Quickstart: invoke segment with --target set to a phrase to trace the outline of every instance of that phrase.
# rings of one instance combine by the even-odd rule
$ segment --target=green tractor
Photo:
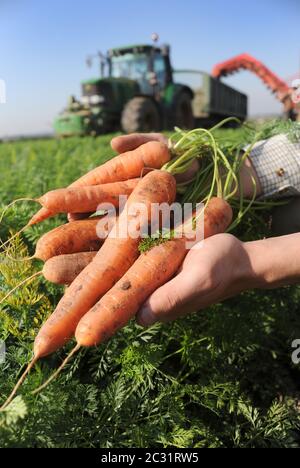
[[[82,98],[78,100],[72,96],[67,107],[56,119],[54,125],[55,132],[57,136],[86,135],[96,135],[121,130],[126,133],[158,131],[164,129],[172,129],[176,126],[185,129],[190,129],[197,125],[208,126],[230,116],[238,117],[242,121],[247,117],[247,96],[206,73],[198,70],[173,70],[170,59],[170,47],[166,45],[159,47],[155,45],[138,45],[111,49],[106,56],[99,53],[101,68],[100,78],[82,82]],[[87,64],[91,64],[90,57]]]
[[[82,81],[82,97],[78,100],[72,96],[66,109],[55,119],[54,126],[55,133],[59,136],[82,135],[94,135],[106,133],[122,129],[125,133],[138,132],[157,131],[163,128],[171,128],[175,125],[188,129],[193,127],[194,121],[192,102],[194,96],[193,92],[188,86],[174,82],[168,46],[137,45],[133,46],[111,49],[104,58],[100,53],[101,61],[101,78],[86,81]]]

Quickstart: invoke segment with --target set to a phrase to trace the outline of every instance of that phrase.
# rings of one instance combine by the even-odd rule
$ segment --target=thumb
[[[145,327],[147,327],[158,321],[170,321],[178,317],[178,313],[183,305],[186,299],[185,289],[182,283],[181,272],[178,275],[164,285],[157,289],[147,300],[139,311],[136,317],[137,323]]]
[[[145,143],[153,140],[153,137],[146,134],[141,134],[135,133],[133,134],[127,135],[123,135],[115,137],[111,140],[111,146],[113,150],[120,154],[125,152],[134,150]]]

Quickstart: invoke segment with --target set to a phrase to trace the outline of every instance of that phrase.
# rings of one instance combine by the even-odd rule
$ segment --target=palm
[[[163,321],[173,320],[188,313],[205,308],[214,303],[219,302],[232,295],[238,292],[238,286],[235,282],[236,274],[240,261],[244,255],[241,242],[234,237],[228,234],[219,234],[199,243],[192,249],[188,253],[178,274],[170,281],[153,293],[147,301],[146,306],[158,320]],[[143,324],[143,311],[138,316],[138,321]]]

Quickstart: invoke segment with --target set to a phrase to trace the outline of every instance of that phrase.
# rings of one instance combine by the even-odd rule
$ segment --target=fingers
[[[184,173],[180,174],[178,174],[175,176],[177,183],[180,183],[192,181],[192,180],[196,175],[200,168],[200,165],[198,160],[193,160],[193,161],[190,166]]]
[[[138,133],[133,134],[120,136],[116,137],[111,140],[111,146],[113,150],[120,154],[129,151],[131,151],[146,143],[150,141],[157,141],[162,142],[167,144],[167,140],[162,134],[158,133],[144,133],[146,134]]]
[[[218,234],[196,244],[195,248],[191,249],[188,253],[177,276],[155,291],[148,299],[137,314],[137,322],[143,326],[149,326],[158,321],[164,322],[174,320],[189,313],[199,311],[236,295],[249,288],[249,280],[252,276],[252,268],[249,264],[249,258],[243,243],[230,234]]]
[[[190,300],[193,294],[191,285],[187,285],[186,276],[182,271],[170,281],[155,291],[149,298],[138,313],[136,319],[139,324],[145,327],[149,326],[158,321],[166,322],[174,320],[183,315],[191,311],[189,305]]]

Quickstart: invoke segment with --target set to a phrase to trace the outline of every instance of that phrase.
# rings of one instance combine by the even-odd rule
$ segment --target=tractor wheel
[[[183,129],[193,129],[195,125],[195,121],[193,113],[192,102],[192,98],[188,92],[182,91],[175,100],[174,105],[174,125],[175,125]]]
[[[127,103],[123,111],[121,119],[121,124],[122,128],[125,133],[146,132],[156,131],[160,130],[161,125],[161,121],[158,109],[154,102],[150,99],[146,97],[135,97]]]

